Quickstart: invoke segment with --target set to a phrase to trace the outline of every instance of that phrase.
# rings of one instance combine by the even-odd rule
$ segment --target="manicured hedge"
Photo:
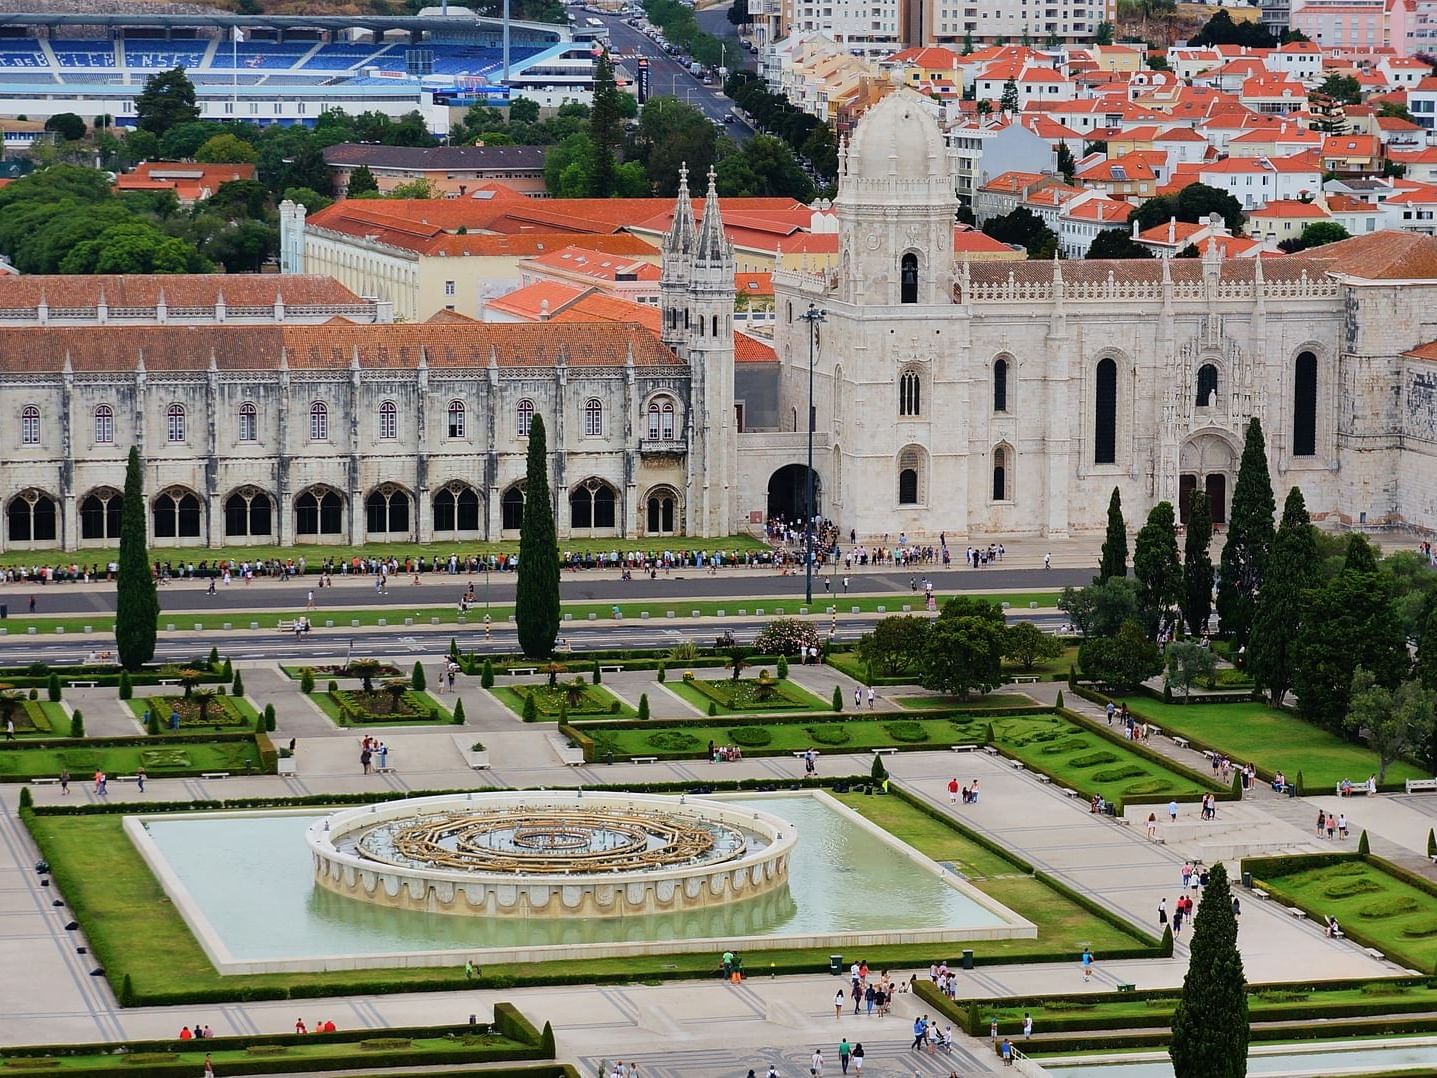
[[[1103,724],[1098,723],[1082,713],[1067,708],[1055,709],[1060,714],[1082,728],[1098,735],[1134,754],[1207,788],[1219,800],[1235,800],[1230,786],[1214,782],[1211,777],[1149,747],[1141,741],[1130,740]],[[1201,795],[1196,798],[1179,796],[1178,800],[1200,800]]]

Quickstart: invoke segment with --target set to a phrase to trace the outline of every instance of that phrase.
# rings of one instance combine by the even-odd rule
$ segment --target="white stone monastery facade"
[[[1382,232],[1276,259],[955,264],[953,160],[923,103],[906,90],[885,97],[861,120],[840,156],[840,266],[822,274],[775,271],[777,378],[747,372],[740,385],[776,396],[780,430],[750,430],[734,388],[734,257],[712,192],[696,225],[685,180],[664,249],[660,339],[636,324],[484,324],[443,313],[427,324],[394,324],[361,303],[304,323],[289,315],[238,322],[216,301],[186,323],[128,308],[124,325],[105,312],[0,313],[0,548],[69,550],[115,546],[126,453],[135,444],[146,462],[152,544],[159,548],[501,539],[517,537],[530,421],[541,414],[547,430],[561,537],[724,536],[777,516],[800,517],[805,503],[810,378],[818,512],[863,536],[977,538],[1098,532],[1115,486],[1132,521],[1194,486],[1206,489],[1224,520],[1249,417],[1262,419],[1276,489],[1299,485],[1317,518],[1437,529],[1437,238]]]

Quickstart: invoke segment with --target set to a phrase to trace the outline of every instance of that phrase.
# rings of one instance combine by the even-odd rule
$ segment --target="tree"
[[[1275,507],[1260,421],[1254,416],[1249,422],[1231,506],[1228,537],[1221,554],[1221,567],[1217,606],[1223,632],[1232,638],[1237,648],[1245,648],[1249,640],[1257,593],[1262,581],[1267,555],[1275,534],[1273,522]]]
[[[1342,225],[1330,221],[1318,221],[1307,225],[1299,236],[1279,242],[1279,247],[1288,254],[1350,238],[1350,235]]]
[[[1185,699],[1189,696],[1192,685],[1212,678],[1216,671],[1216,656],[1210,648],[1193,641],[1178,641],[1169,645],[1166,654],[1166,671],[1165,684],[1169,690],[1177,689]]]
[[[634,155],[644,163],[650,183],[658,196],[670,197],[676,194],[679,168],[686,164],[692,177],[704,176],[717,159],[717,135],[708,118],[697,108],[670,97],[658,97],[646,104],[640,114],[638,128],[632,140]]]
[[[1414,672],[1427,688],[1437,690],[1437,603],[1434,603],[1423,624],[1417,651],[1417,660]]]
[[[135,99],[135,110],[139,128],[159,136],[179,124],[197,121],[200,117],[200,110],[196,102],[195,88],[182,67],[178,66],[172,69],[158,72],[146,79],[141,92]]]
[[[132,446],[129,453],[122,506],[120,545],[117,579],[117,603],[115,623],[116,644],[121,666],[132,672],[137,671],[154,656],[159,606],[156,588],[148,557],[146,543],[146,504],[142,465],[137,447]]]
[[[1273,48],[1277,43],[1275,39],[1259,22],[1234,22],[1227,9],[1221,7],[1189,41],[1190,46],[1237,45],[1261,48]]]
[[[1123,624],[1115,636],[1089,638],[1079,648],[1079,665],[1089,679],[1108,685],[1120,691],[1130,691],[1162,670],[1163,664],[1158,648],[1135,621],[1129,620]]]
[[[1114,40],[1114,27],[1111,22],[1103,21],[1098,24],[1095,30],[1094,37],[1094,44],[1101,46],[1109,46],[1113,44]]]
[[[1067,184],[1071,185],[1074,180],[1076,163],[1072,153],[1065,141],[1060,141],[1057,146],[1056,155],[1057,170]]]
[[[377,181],[372,172],[366,165],[361,165],[350,171],[346,188],[346,195],[352,198],[371,193],[377,193],[379,189]]]
[[[227,133],[211,137],[198,147],[194,155],[196,162],[209,163],[255,163],[259,155],[253,145]]]
[[[1089,259],[1151,259],[1154,253],[1147,247],[1133,240],[1130,229],[1120,228],[1102,229],[1093,239],[1085,257]]]
[[[1122,511],[1120,489],[1114,486],[1107,512],[1107,529],[1102,551],[1097,583],[1102,583],[1114,577],[1125,577],[1127,573],[1128,544],[1126,527]]]
[[[1176,1078],[1244,1078],[1247,1071],[1247,1050],[1250,1033],[1245,975],[1237,941],[1237,924],[1226,867],[1219,861],[1213,865],[1196,914],[1188,968],[1181,997],[1172,1017],[1172,1036],[1169,1052]]]
[[[1276,534],[1265,570],[1263,586],[1258,598],[1245,665],[1259,689],[1266,692],[1272,707],[1280,707],[1292,683],[1294,658],[1314,565],[1318,562],[1313,530],[1300,488],[1293,486],[1287,495],[1281,523]]]
[[[982,230],[985,234],[1000,241],[1014,246],[1021,245],[1027,250],[1030,259],[1038,259],[1051,256],[1056,247],[1057,238],[1042,220],[1025,207],[1019,206],[1008,214],[1000,217],[991,218],[984,223]]]
[[[1061,592],[1058,608],[1067,613],[1077,631],[1084,637],[1113,636],[1125,622],[1136,619],[1138,615],[1138,581],[1125,577],[1113,577],[1080,589],[1066,588]]]
[[[1357,104],[1363,99],[1361,85],[1355,77],[1338,73],[1327,75],[1316,91],[1344,105]]]
[[[1019,91],[1015,79],[1010,76],[1004,85],[1000,100],[1000,108],[1003,113],[1009,115],[1015,115],[1019,110],[1020,106]]]
[[[1378,684],[1374,674],[1359,666],[1354,673],[1350,689],[1350,701],[1345,723],[1349,733],[1359,737],[1365,735],[1367,744],[1379,757],[1378,782],[1384,782],[1388,766],[1412,749],[1426,746],[1432,735],[1436,692],[1428,689],[1415,679],[1404,680],[1393,690]]]
[[[1056,660],[1063,652],[1063,642],[1056,637],[1039,629],[1033,622],[1019,620],[1005,629],[1004,656],[1017,662],[1026,670],[1032,670],[1038,662]]]
[[[986,693],[1002,682],[1001,657],[1005,638],[1003,626],[984,616],[967,615],[959,617],[936,619],[929,630],[921,668],[921,680],[924,687],[965,699],[973,689]]]
[[[308,214],[314,214],[332,204],[334,200],[327,196],[323,195],[311,188],[303,187],[289,187],[284,190],[280,197],[280,201],[289,201],[303,205]]]
[[[1235,234],[1241,233],[1246,218],[1240,202],[1230,193],[1203,183],[1193,183],[1186,186],[1178,193],[1176,203],[1178,220],[1201,223],[1215,213],[1221,216],[1226,227]]]
[[[1148,635],[1155,636],[1170,622],[1172,608],[1181,603],[1183,596],[1183,570],[1178,551],[1175,516],[1171,502],[1163,501],[1154,506],[1136,539],[1133,563],[1134,575],[1139,585],[1138,602],[1139,612]]]
[[[1300,706],[1309,717],[1336,732],[1345,731],[1354,671],[1360,666],[1371,672],[1379,685],[1394,689],[1408,671],[1409,661],[1405,637],[1392,608],[1390,578],[1378,569],[1370,547],[1362,535],[1349,536],[1347,559],[1337,575],[1312,591],[1302,615],[1292,681]]]
[[[716,169],[716,179],[720,196],[726,197],[789,197],[799,201],[811,201],[815,192],[814,184],[804,172],[792,150],[784,141],[769,135],[758,134],[734,151],[721,158]]]
[[[435,197],[435,191],[433,186],[427,178],[420,177],[395,186],[385,195],[386,199],[403,200],[414,199],[425,200]]]
[[[882,618],[876,623],[873,630],[859,639],[857,646],[857,654],[871,670],[885,676],[895,676],[913,669],[920,663],[925,650],[928,621],[922,617],[898,615]]]
[[[619,110],[619,94],[615,82],[613,68],[607,52],[601,51],[595,59],[592,98],[589,120],[590,157],[589,166],[589,197],[609,198],[615,195],[615,170],[617,166],[617,153],[622,133]]]
[[[524,507],[521,531],[515,613],[519,644],[525,656],[534,658],[551,655],[560,624],[559,565],[552,503],[549,484],[545,424],[537,412],[530,421]]]
[[[426,676],[421,660],[416,660],[412,669],[410,683],[410,687],[416,691],[423,691],[426,687]]]
[[[1184,545],[1184,557],[1182,573],[1182,610],[1189,634],[1200,635],[1205,632],[1211,614],[1214,571],[1209,549],[1212,537],[1212,522],[1208,499],[1204,491],[1195,488],[1189,495],[1189,506]]]
[[[54,133],[61,139],[65,141],[77,141],[84,138],[87,131],[87,126],[84,120],[76,114],[67,112],[53,115],[44,122],[44,129]]]

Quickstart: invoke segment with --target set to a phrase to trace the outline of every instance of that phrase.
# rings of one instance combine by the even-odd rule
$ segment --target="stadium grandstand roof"
[[[215,11],[200,13],[178,14],[141,13],[111,14],[92,13],[70,14],[24,12],[0,14],[0,27],[36,26],[41,27],[77,26],[119,29],[135,27],[186,28],[226,28],[280,30],[316,29],[334,31],[361,29],[369,31],[471,31],[479,24],[501,27],[502,19],[471,15],[430,16],[354,15],[341,16],[299,15],[242,15]],[[553,32],[557,39],[567,39],[570,31],[564,25],[510,19],[510,28]]]

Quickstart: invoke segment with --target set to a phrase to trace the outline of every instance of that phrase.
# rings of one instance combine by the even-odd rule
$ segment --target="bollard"
[[[261,627],[257,621],[251,621],[249,624],[249,628],[252,630],[257,630]]]

